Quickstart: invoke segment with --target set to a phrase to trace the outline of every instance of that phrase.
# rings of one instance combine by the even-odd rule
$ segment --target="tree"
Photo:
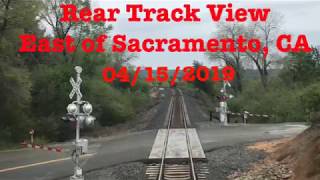
[[[4,11],[0,11],[1,13],[1,19],[0,34],[0,39],[3,35],[5,30],[6,30],[8,23],[9,20],[8,19],[9,9],[11,1],[12,0],[3,0],[0,2],[1,4],[1,9]]]
[[[39,31],[38,25],[38,21],[37,17],[39,10],[39,6],[40,2],[37,0],[24,1],[6,0],[1,0],[0,3],[0,56],[1,60],[13,65],[23,64],[21,60],[22,60],[21,54],[17,53],[18,51],[20,40],[18,35],[25,33],[35,33]]]
[[[22,140],[25,136],[32,125],[30,121],[30,117],[29,108],[31,101],[31,93],[30,95],[31,85],[30,76],[29,72],[25,69],[13,67],[4,62],[0,62],[0,118],[1,119],[0,124],[1,131],[0,132],[0,140],[6,142],[11,140],[15,141]]]
[[[213,95],[214,91],[213,85],[210,81],[206,81],[204,82],[197,79],[199,78],[195,78],[195,81],[193,83],[194,86],[199,89],[211,95]],[[194,66],[195,73],[197,72],[200,66],[203,66],[200,62],[196,61],[193,62],[193,68]],[[204,77],[205,76],[205,72],[201,71],[200,74],[201,77]],[[194,75],[196,76],[196,74]]]
[[[61,4],[71,4],[75,5],[79,9],[86,7],[91,8],[91,4],[89,0],[44,0],[43,8],[40,14],[40,18],[44,21],[46,25],[50,27],[49,33],[50,33],[56,38],[65,39],[67,35],[73,36],[76,40],[75,44],[77,51],[81,41],[85,38],[95,38],[101,34],[107,34],[112,28],[111,24],[107,27],[105,23],[100,23],[90,22],[88,23],[80,21],[81,22],[61,22],[60,20],[63,16],[63,11],[60,7]],[[65,61],[69,61],[73,62],[76,58],[79,53],[74,53],[70,57],[64,48],[63,55]]]
[[[46,24],[50,26],[53,34],[54,34],[54,36],[61,39],[65,39],[68,34],[76,24],[71,22],[65,23],[61,22],[60,19],[63,15],[63,12],[61,8],[60,9],[60,4],[67,3],[69,3],[79,5],[83,2],[82,1],[66,0],[44,0],[43,3],[42,11],[40,14],[40,18],[46,22]],[[66,61],[68,61],[66,50],[64,48],[63,52],[63,56],[64,56]]]
[[[319,50],[315,48],[312,48],[312,52],[310,53],[302,52],[290,52],[286,58],[283,59],[286,61],[283,72],[281,73],[281,77],[287,85],[294,85],[299,83],[302,84],[307,84],[309,83],[317,80],[319,75],[320,75],[319,58]]]
[[[251,60],[255,65],[259,72],[262,85],[265,88],[267,88],[268,80],[268,68],[270,67],[273,58],[277,57],[277,53],[275,49],[275,45],[274,45],[280,29],[280,27],[282,20],[282,16],[278,13],[273,12],[265,22],[257,22],[249,25],[247,26],[245,35],[247,39],[251,39],[256,38],[260,40],[262,49],[256,53],[251,52],[247,51],[246,55],[250,61]]]
[[[242,90],[242,74],[243,66],[242,64],[243,54],[239,52],[216,52],[214,53],[208,52],[207,55],[211,61],[221,60],[222,61],[227,65],[232,66],[235,70],[236,73],[235,78],[235,82],[233,88],[237,91],[241,92]],[[245,27],[242,24],[238,23],[226,23],[222,22],[218,24],[216,33],[218,39],[222,39],[222,38],[226,39],[230,39],[234,41],[238,38],[238,36],[242,35]]]
[[[69,82],[70,77],[74,76],[73,65],[79,65],[85,67],[82,76],[83,81],[81,89],[85,99],[90,101],[95,107],[94,113],[101,125],[112,125],[133,118],[140,107],[146,105],[148,100],[147,91],[148,85],[138,82],[138,88],[144,88],[141,96],[133,96],[125,91],[119,90],[104,82],[101,76],[101,71],[106,65],[119,67],[125,65],[130,67],[129,62],[134,56],[122,54],[114,62],[112,58],[117,55],[109,52],[103,53],[85,53],[79,50],[72,54],[62,53],[62,55],[57,53],[19,53],[18,49],[21,43],[19,37],[22,34],[33,34],[40,38],[64,38],[68,35],[74,36],[77,47],[83,39],[88,37],[94,39],[102,34],[108,34],[113,26],[108,26],[104,23],[61,23],[59,20],[62,14],[61,10],[58,6],[62,3],[73,3],[79,7],[91,7],[90,0],[30,0],[26,1],[10,0],[0,0],[0,117],[0,144],[15,141],[24,141],[30,128],[36,129],[37,137],[44,138],[53,141],[62,141],[70,138],[74,131],[71,130],[69,124],[63,123],[60,119],[66,112],[65,108],[71,100],[67,97],[72,88]],[[59,62],[56,57],[65,59]],[[108,49],[108,44],[106,43],[106,49]]]
[[[136,54],[124,52],[125,53],[112,53],[112,62],[113,66],[118,73],[120,69],[120,68],[124,66],[126,66],[128,69],[128,73],[132,74],[131,75],[130,77],[132,77],[134,73],[132,72],[133,68],[134,67],[130,66],[130,62],[132,62],[137,56]],[[120,80],[118,79],[116,79],[113,84],[115,86],[113,87],[125,89],[131,88],[131,86],[129,82],[120,82]]]
[[[261,48],[258,52],[254,52],[246,51],[245,53],[235,52],[223,52],[207,53],[211,61],[212,60],[222,60],[228,65],[232,66],[236,71],[236,75],[235,79],[236,89],[234,90],[241,91],[242,89],[242,72],[247,63],[251,63],[256,67],[259,72],[261,83],[264,88],[268,87],[267,86],[268,80],[268,71],[274,58],[278,58],[278,54],[275,47],[275,41],[279,33],[280,27],[282,21],[282,17],[280,13],[273,12],[265,22],[258,22],[246,24],[240,23],[227,23],[223,22],[218,25],[216,34],[219,39],[225,38],[233,40],[236,44],[236,39],[241,35],[245,37],[247,41],[251,39],[259,39],[261,43]]]
[[[31,97],[31,93],[30,93],[32,85],[30,71],[24,66],[24,61],[27,57],[22,54],[17,53],[19,45],[19,34],[36,32],[38,29],[38,22],[37,18],[39,1],[35,0],[26,1],[6,0],[1,0],[0,3],[0,102],[1,100],[0,109],[0,126],[1,130],[0,135],[1,142],[14,141],[21,141],[26,135],[29,129],[33,124],[30,112]]]

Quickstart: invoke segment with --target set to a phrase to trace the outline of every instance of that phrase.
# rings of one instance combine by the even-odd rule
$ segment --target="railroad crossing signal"
[[[72,156],[72,158],[75,164],[74,173],[74,175],[70,177],[70,180],[84,180],[84,176],[82,174],[82,169],[80,166],[80,155],[83,153],[87,153],[87,151],[88,141],[84,139],[80,139],[80,125],[85,124],[89,126],[90,125],[94,123],[95,119],[96,118],[90,115],[92,111],[92,106],[89,102],[80,100],[82,99],[82,94],[80,90],[80,86],[82,82],[80,75],[83,69],[79,66],[75,66],[75,70],[77,74],[76,81],[71,77],[70,80],[70,84],[71,84],[73,88],[69,95],[69,97],[71,100],[76,93],[76,101],[74,101],[70,104],[67,107],[67,112],[68,112],[66,116],[62,117],[62,120],[67,121],[75,122],[76,128],[76,138],[74,143],[75,147],[74,152]]]
[[[222,87],[220,91],[221,95],[217,98],[220,100],[220,106],[219,110],[220,114],[220,122],[224,124],[225,125],[226,125],[228,124],[227,119],[228,121],[227,114],[228,108],[227,104],[227,100],[231,99],[232,97],[233,99],[233,95],[227,93],[226,91],[226,89],[227,91],[226,86],[231,87],[231,84],[227,81],[223,81],[223,83]]]

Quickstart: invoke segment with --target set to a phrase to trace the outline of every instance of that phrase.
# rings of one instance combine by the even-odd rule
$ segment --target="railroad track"
[[[209,173],[207,166],[203,163],[195,163],[192,154],[192,148],[190,144],[190,139],[188,129],[189,125],[189,119],[181,90],[177,89],[173,94],[171,98],[166,118],[167,124],[167,131],[165,139],[163,146],[162,154],[160,163],[149,164],[146,169],[145,178],[147,180],[206,180]],[[187,148],[188,152],[188,159],[174,159],[174,160],[166,158],[168,144],[169,134],[169,130],[173,128],[183,128],[185,131]]]

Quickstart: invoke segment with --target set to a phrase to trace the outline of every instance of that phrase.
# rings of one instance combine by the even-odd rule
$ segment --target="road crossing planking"
[[[186,130],[184,129],[171,129],[169,130],[169,134],[168,145],[166,155],[166,159],[185,159],[189,158],[186,137]],[[206,159],[205,154],[201,145],[196,129],[192,128],[188,128],[187,130],[188,134],[189,132],[190,144],[192,148],[192,157],[195,159]],[[154,160],[161,159],[165,138],[167,131],[167,129],[159,129],[156,138],[149,156],[149,160]]]

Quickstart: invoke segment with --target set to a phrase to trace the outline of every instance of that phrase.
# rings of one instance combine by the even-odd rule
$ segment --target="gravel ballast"
[[[236,145],[232,146],[217,148],[205,153],[208,160],[208,167],[210,171],[209,180],[220,180],[227,179],[228,176],[235,172],[241,171],[245,171],[249,168],[251,164],[257,162],[265,158],[265,153],[261,151],[252,150],[248,150],[245,145]],[[86,173],[86,179],[89,180],[143,180],[146,165],[142,162],[131,162],[104,168]]]

